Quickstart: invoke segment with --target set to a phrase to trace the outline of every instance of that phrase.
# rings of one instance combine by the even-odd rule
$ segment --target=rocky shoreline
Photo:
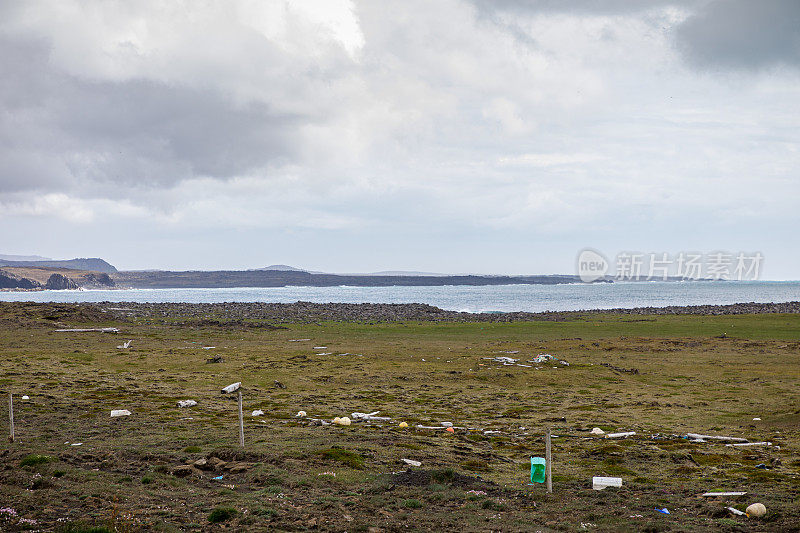
[[[355,322],[418,321],[443,322],[476,322],[555,321],[568,320],[594,314],[613,314],[642,316],[653,315],[726,315],[780,313],[800,313],[800,301],[780,303],[741,303],[726,305],[715,305],[648,307],[628,309],[588,310],[564,312],[543,312],[473,313],[450,311],[426,304],[363,304],[298,302],[289,304],[252,302],[244,303],[159,303],[105,302],[94,304],[73,304],[77,306],[94,307],[119,319],[136,317],[172,323],[192,324],[201,321],[213,322],[219,325],[242,323],[255,320],[278,323],[336,321]]]

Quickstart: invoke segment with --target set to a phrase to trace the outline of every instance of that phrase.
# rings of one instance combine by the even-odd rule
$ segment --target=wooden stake
[[[240,389],[238,392],[238,403],[239,425],[239,434],[240,446],[244,446],[243,418],[242,397],[242,393]]]
[[[551,435],[551,431],[548,426],[546,433],[545,439],[546,449],[546,489],[547,493],[552,493],[552,454]]]
[[[9,415],[10,429],[9,442],[14,442],[15,435],[14,432],[14,427],[13,404],[13,394],[9,392]]]

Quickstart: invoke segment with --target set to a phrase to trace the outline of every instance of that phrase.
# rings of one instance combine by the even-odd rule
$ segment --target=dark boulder
[[[99,273],[89,272],[91,273],[84,274],[81,278],[81,286],[91,286],[112,287],[116,284],[107,273]]]
[[[9,272],[0,270],[0,288],[19,289],[33,289],[42,287],[39,283],[34,280],[29,279],[18,276]]]
[[[77,289],[78,287],[76,283],[72,280],[61,274],[55,273],[48,278],[44,289],[60,290],[71,289]]]

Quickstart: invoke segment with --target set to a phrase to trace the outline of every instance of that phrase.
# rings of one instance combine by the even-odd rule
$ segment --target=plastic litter
[[[25,395],[21,397],[21,400],[29,400],[29,396]]]
[[[380,413],[380,411],[376,411],[371,413],[365,413],[355,412],[351,414],[352,421],[368,421],[370,420],[387,421],[391,419],[388,417],[381,417],[375,416]]]
[[[447,432],[454,433],[454,428],[452,427],[448,427],[444,430]]]
[[[419,467],[423,464],[419,461],[408,459],[403,458],[401,461],[408,465],[416,467]]]
[[[301,410],[295,416],[299,418],[303,418],[307,416],[307,414],[306,412]]]
[[[255,417],[264,415],[264,411],[262,410],[254,410],[253,412],[252,410],[251,416]]]
[[[448,427],[453,427],[453,423],[451,422],[441,422],[441,424],[442,426],[447,428]]]
[[[622,478],[614,477],[593,477],[592,480],[594,490],[602,490],[609,487],[622,487]]]
[[[755,518],[763,517],[766,513],[766,507],[761,503],[755,503],[748,506],[745,511],[746,515],[750,518],[757,517]]]
[[[407,428],[408,426],[409,425],[405,422],[401,422],[398,427],[403,428]]]
[[[625,438],[627,437],[636,435],[636,432],[632,431],[631,432],[611,433],[606,434],[605,437],[608,438]]]
[[[223,479],[223,475],[221,475],[211,478],[213,480],[221,480]]]
[[[334,418],[332,422],[335,424],[345,426],[350,426],[351,424],[351,420],[350,418],[345,416],[346,417],[338,417]]]
[[[104,328],[83,328],[61,329],[56,329],[55,332],[93,332],[114,333],[118,333],[120,329],[113,327],[108,327]]]
[[[770,446],[773,444],[770,442],[763,441],[761,442],[751,442],[726,444],[727,447],[736,447],[759,446]]]
[[[704,435],[692,433],[687,433],[686,437],[690,439],[711,440],[716,440],[736,442],[740,442],[744,443],[748,442],[748,439],[742,438],[723,436],[718,436]]]
[[[707,492],[701,495],[704,497],[719,497],[738,496],[742,496],[747,494],[747,492]]]
[[[120,409],[118,410],[112,410],[110,414],[111,417],[115,417],[128,416],[132,414],[129,410],[124,409]]]
[[[756,417],[751,420],[755,421],[761,421],[761,418],[760,417]]]
[[[119,345],[118,344],[117,349],[126,349],[130,347],[132,342],[132,340],[128,340],[121,345]]]
[[[605,431],[598,427],[596,427],[591,430],[591,434],[598,435],[604,435],[605,433]]]
[[[232,393],[238,390],[241,386],[241,382],[237,382],[232,384],[231,384],[223,388],[222,388],[221,392],[224,394],[228,393]]]
[[[746,515],[746,513],[734,508],[729,506],[725,508],[737,516],[742,516]]]
[[[531,457],[531,470],[530,479],[531,483],[544,483],[545,481],[546,459],[541,457]]]
[[[667,508],[663,508],[659,509],[660,508],[655,508],[656,511],[661,513],[669,515],[670,513],[668,509]]]
[[[191,407],[197,405],[197,402],[194,400],[188,399],[186,400],[181,400],[177,402],[177,406],[180,408]]]

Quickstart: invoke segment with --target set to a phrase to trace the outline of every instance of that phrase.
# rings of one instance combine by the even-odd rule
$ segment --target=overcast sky
[[[588,245],[604,252],[757,251],[764,253],[764,278],[800,280],[800,127],[800,3],[795,0],[625,1],[469,1],[230,0],[206,1],[0,1],[0,254],[38,254],[58,258],[100,256],[121,269],[242,269],[282,263],[324,271],[410,270],[495,273],[572,273],[577,252]]]

